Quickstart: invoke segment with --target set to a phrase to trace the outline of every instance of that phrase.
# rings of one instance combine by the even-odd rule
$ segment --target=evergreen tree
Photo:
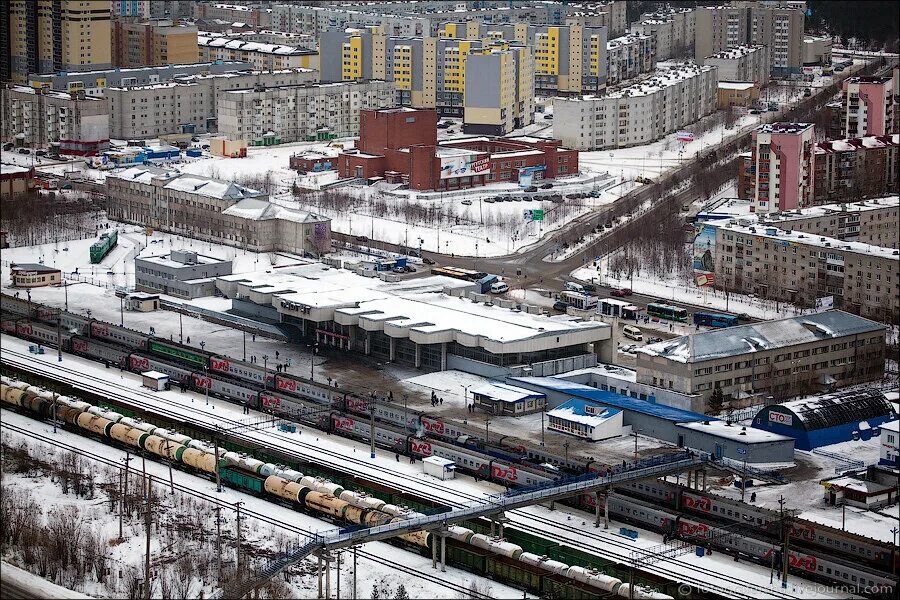
[[[707,414],[712,415],[716,415],[720,414],[724,406],[724,395],[720,387],[715,387],[710,397],[707,402]]]

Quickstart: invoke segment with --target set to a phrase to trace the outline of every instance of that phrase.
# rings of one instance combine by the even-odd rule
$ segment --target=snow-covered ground
[[[311,460],[352,469],[360,475],[451,503],[461,503],[503,491],[500,487],[486,481],[474,482],[470,477],[461,475],[455,480],[441,481],[422,474],[420,463],[412,464],[396,460],[392,452],[377,450],[375,460],[368,459],[368,444],[322,434],[318,431],[301,427],[294,434],[271,430],[248,431],[245,436],[263,443],[288,448]],[[658,547],[661,542],[659,535],[641,529],[639,539],[633,540],[621,537],[614,526],[607,530],[594,528],[590,517],[582,512],[560,507],[552,512],[540,505],[507,513],[511,525],[540,533],[553,539],[579,545],[587,542],[594,553],[628,564],[634,550]],[[207,407],[202,397],[192,393],[162,392],[151,393],[141,389],[139,376],[129,373],[119,373],[104,369],[95,363],[74,356],[66,356],[62,367],[74,369],[86,379],[147,406],[156,406],[182,419],[222,426],[261,416],[251,411],[251,416],[243,415],[239,406],[213,399]],[[677,577],[713,585],[723,583],[731,596],[747,596],[747,589],[764,590],[766,596],[779,597],[783,594],[778,583],[770,587],[768,568],[744,562],[739,563],[719,552],[712,556],[698,557],[692,554],[658,560],[646,568],[651,571],[675,573]],[[791,586],[784,591],[786,596],[805,598],[844,597],[838,593],[824,593],[812,584],[791,576]],[[5,360],[18,360],[11,352],[26,352],[27,342],[2,335],[2,355]],[[29,356],[30,361],[38,371],[55,371],[58,366],[54,355]],[[206,492],[214,487],[207,481]]]
[[[374,585],[382,580],[392,589],[402,582],[411,598],[459,598],[460,591],[446,587],[442,582],[467,587],[472,584],[498,598],[523,597],[522,592],[463,570],[450,567],[444,572],[432,569],[431,559],[380,541],[359,546],[357,587],[359,597],[368,598]],[[215,497],[226,504],[242,503],[242,534],[245,544],[256,550],[279,550],[283,542],[300,541],[297,532],[312,533],[334,529],[334,524],[270,501],[227,487]],[[39,494],[44,507],[48,509],[57,506],[79,506],[92,522],[100,523],[105,540],[118,537],[118,523],[103,498],[81,499],[62,493],[54,482],[18,475],[4,475],[4,484],[26,486]],[[96,441],[61,430],[53,435],[51,426],[3,409],[0,413],[4,424],[16,426],[118,462],[124,461],[125,452]],[[111,561],[119,565],[143,568],[145,538],[141,524],[135,521],[126,527],[126,542],[109,547]],[[147,473],[162,484],[155,487],[157,502],[153,516],[161,522],[171,517],[173,498],[182,502],[186,496],[170,496],[168,466],[151,460],[146,462]],[[34,586],[30,588],[49,598],[84,598],[88,596],[61,589],[47,581],[17,570],[13,572],[15,579]],[[314,572],[314,558],[308,558],[302,575],[291,577],[290,584],[296,597],[315,597],[317,582]],[[178,487],[208,495],[214,486],[211,481],[174,469],[171,477]],[[236,522],[234,511],[224,510],[222,514],[224,539],[223,565],[233,564],[233,541]],[[196,499],[205,517],[200,519],[207,539],[215,542],[215,513],[212,504]],[[340,588],[350,590],[352,586],[352,552],[343,551]],[[160,546],[158,531],[151,536],[151,550],[156,570],[165,567],[164,555],[171,551]],[[400,564],[437,577],[435,582],[393,570],[393,564]],[[118,597],[104,586],[94,582],[86,586],[85,592],[97,597]],[[208,597],[215,589],[214,583],[201,586],[196,581],[191,597],[197,597],[201,590]],[[15,443],[29,440],[28,436],[5,429],[3,435]],[[35,454],[50,446],[30,440]],[[262,522],[252,514],[263,515],[276,523]],[[336,586],[337,573],[332,572],[332,586]],[[372,557],[388,561],[387,565],[373,561]],[[214,563],[215,557],[205,554],[208,560]],[[279,531],[278,523],[286,526]]]
[[[84,599],[92,597],[57,585],[5,561],[0,566],[0,578],[6,584],[20,588],[32,593],[39,598],[68,599]]]

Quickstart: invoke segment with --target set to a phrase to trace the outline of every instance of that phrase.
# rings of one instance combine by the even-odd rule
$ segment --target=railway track
[[[313,462],[323,464],[334,470],[350,475],[383,478],[402,491],[442,505],[460,506],[473,500],[482,499],[477,495],[449,489],[435,482],[394,471],[366,460],[344,455],[336,451],[299,440],[292,436],[266,431],[258,431],[251,435],[242,433],[228,434],[233,438],[254,444],[267,444],[276,446],[278,451],[300,462]],[[23,369],[54,378],[54,373],[65,373],[65,383],[94,394],[110,396],[124,403],[161,416],[179,421],[213,422],[221,426],[241,426],[243,422],[199,408],[164,399],[152,393],[132,390],[110,381],[104,381],[104,386],[88,383],[80,372],[57,363],[37,363],[42,369],[36,369],[28,354],[4,348],[0,357]],[[626,565],[632,562],[626,557],[635,549],[634,545],[611,535],[594,534],[552,519],[517,510],[507,514],[510,523],[523,530],[571,547],[578,547],[602,558]],[[763,593],[766,597],[801,598],[786,591],[755,584],[677,559],[667,559],[678,568],[678,572],[657,565],[644,567],[643,571],[726,596],[738,598],[758,597],[758,593]],[[596,542],[599,546],[558,534],[559,529]],[[625,551],[626,556],[603,548],[603,544]],[[363,472],[348,470],[347,465],[361,466]],[[547,527],[535,526],[533,522],[541,523]],[[161,404],[172,408],[160,409]],[[710,579],[720,583],[711,585]],[[694,578],[685,574],[694,573]],[[297,448],[313,453],[305,453]]]
[[[373,553],[357,549],[358,556],[380,565],[388,566],[392,569],[439,585],[454,592],[463,593],[466,597],[485,598],[491,597],[482,593],[474,592],[467,587],[450,581],[432,573],[387,560]],[[102,465],[119,469],[123,468],[122,464],[101,455],[61,441],[55,438],[40,434],[3,421],[0,425],[0,430],[8,430],[53,447],[73,453]],[[242,514],[292,534],[310,539],[316,532],[271,517],[242,506]],[[233,510],[235,506],[223,500],[219,496],[206,493],[179,483],[166,484],[180,492],[208,502],[222,509]]]

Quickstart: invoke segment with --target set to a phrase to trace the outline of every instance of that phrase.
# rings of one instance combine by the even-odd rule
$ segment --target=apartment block
[[[661,70],[633,85],[602,96],[587,96],[580,98],[554,98],[554,133],[566,147],[587,150],[625,147],[645,144],[661,138],[715,111],[717,107],[716,68],[685,63]]]
[[[779,212],[811,206],[814,198],[814,170],[813,165],[814,125],[806,123],[774,123],[759,126],[752,134],[751,152],[752,200],[751,210],[758,214]]]
[[[726,6],[697,6],[696,12],[695,60],[699,60],[730,48],[746,45],[764,45],[768,47],[771,75],[779,78],[802,73],[805,17],[803,9],[794,5],[759,2],[736,2]]]
[[[106,87],[119,87],[136,86],[169,82],[175,78],[201,74],[207,75],[229,73],[253,70],[249,63],[238,61],[223,61],[212,63],[174,64],[161,66],[126,69],[109,69],[69,73],[55,73],[29,76],[28,84],[32,87],[42,87],[50,90],[67,92],[80,91],[89,96],[102,97]]]
[[[316,50],[318,42],[317,36],[309,34],[293,33],[274,30],[252,30],[240,31],[233,30],[224,35],[233,40],[239,39],[244,41],[284,46],[290,46],[306,50]],[[204,30],[204,35],[207,35],[208,31]]]
[[[759,87],[765,87],[770,82],[770,75],[768,47],[761,45],[755,46],[740,46],[727,49],[716,53],[703,59],[702,64],[713,66],[717,68],[718,81],[743,82],[753,82]]]
[[[196,26],[176,25],[170,20],[143,21],[118,18],[112,21],[112,54],[113,66],[129,68],[178,64],[196,63],[199,59]]]
[[[655,68],[656,60],[654,49],[654,41],[651,36],[640,34],[631,34],[610,40],[607,44],[607,83],[610,87],[634,78],[641,74],[650,72]]]
[[[895,117],[894,81],[892,77],[849,77],[843,81],[842,100],[843,132],[845,137],[882,136],[894,133]]]
[[[838,140],[827,140],[816,144],[814,150],[814,205],[884,196],[898,191],[898,164],[900,164],[900,135],[894,134],[890,136],[871,136]]]
[[[762,226],[772,226],[785,230],[822,236],[890,248],[898,248],[897,232],[900,231],[900,220],[897,215],[900,204],[899,196],[888,196],[856,202],[824,205],[769,215],[759,221]]]
[[[275,132],[282,142],[310,141],[335,137],[351,137],[359,134],[360,110],[393,107],[395,100],[394,84],[382,81],[371,81],[304,85],[224,91],[217,96],[218,133],[231,139],[258,140],[269,132]]]
[[[111,12],[114,17],[138,17],[144,19],[150,18],[150,0],[112,0],[110,3]]]
[[[0,12],[3,16],[2,23],[7,38],[3,50],[9,52],[4,58],[4,77],[19,82],[25,82],[29,74],[65,71],[83,71],[111,66],[110,24],[111,18],[111,8],[109,0],[78,1],[74,0],[9,0],[0,4]]]
[[[503,41],[516,45],[524,44],[534,48],[535,64],[535,89],[539,92],[564,94],[602,91],[605,87],[607,66],[606,50],[607,38],[606,27],[586,27],[579,24],[561,25],[532,25],[527,23],[487,24],[475,21],[441,23],[437,33],[439,38],[480,39],[485,43],[495,43]]]
[[[897,307],[900,300],[900,250],[797,231],[790,231],[739,220],[711,225],[716,228],[715,271],[717,287],[791,303],[810,308],[816,307],[816,299],[833,298],[834,306],[868,317],[897,323],[900,318]]]
[[[885,357],[885,325],[843,311],[830,311],[693,334],[637,348],[637,382],[664,387],[683,393],[697,393],[708,399],[718,387],[727,399],[774,396],[778,400],[881,379],[884,373]]]
[[[300,254],[309,253],[318,255],[331,250],[331,232],[330,219],[316,214],[290,209],[270,203],[266,194],[229,182],[152,167],[141,166],[110,173],[106,179],[107,195],[107,212],[112,219],[258,252],[280,251]]]
[[[436,109],[441,116],[463,117],[466,132],[491,132],[499,135],[533,122],[535,60],[531,47],[499,40],[492,41],[473,39],[387,37],[376,30],[327,31],[320,36],[320,78],[324,82],[382,79],[395,83],[398,105]]]
[[[264,8],[260,2],[258,6],[247,4],[235,4],[204,2],[195,2],[195,17],[199,19],[219,19],[234,22],[246,23],[255,28],[271,28],[272,22],[272,9]]]
[[[669,8],[655,12],[642,14],[638,22],[631,26],[631,32],[644,34],[653,37],[656,59],[662,60],[690,58],[694,56],[693,51],[696,34],[696,15],[693,9]]]
[[[218,74],[203,74],[181,77],[162,83],[106,88],[104,94],[109,103],[109,128],[111,136],[117,139],[146,139],[174,133],[205,133],[217,131],[217,97],[228,90],[249,89],[256,86],[271,87],[315,83],[318,75],[316,71],[305,69],[293,69],[268,72],[241,71]]]
[[[80,93],[72,94],[9,84],[0,90],[0,104],[3,116],[0,126],[0,136],[3,142],[15,141],[34,148],[47,148],[50,142],[59,142],[62,153],[78,155],[95,155],[108,148],[110,135],[109,126],[109,111],[106,99],[88,97]]]
[[[304,68],[315,69],[319,68],[317,52],[308,48],[249,41],[238,38],[234,39],[224,35],[198,35],[199,61],[208,62],[220,60],[249,62],[255,69],[270,70]]]

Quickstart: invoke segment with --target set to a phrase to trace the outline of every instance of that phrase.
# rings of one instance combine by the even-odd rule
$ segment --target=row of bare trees
[[[34,191],[26,193],[11,195],[3,195],[0,199],[0,227],[8,233],[8,240],[11,246],[27,246],[89,237],[96,234],[99,228],[100,213],[87,194],[77,192],[64,194],[51,191],[43,193]]]

